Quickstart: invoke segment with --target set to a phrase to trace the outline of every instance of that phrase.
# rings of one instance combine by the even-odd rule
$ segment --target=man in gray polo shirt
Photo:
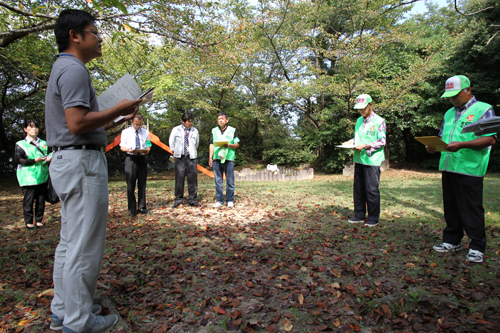
[[[114,107],[99,112],[96,95],[89,73],[85,66],[91,60],[101,56],[101,39],[96,27],[93,16],[85,11],[75,10],[63,10],[55,23],[55,35],[60,53],[52,68],[46,92],[45,109],[45,117],[48,145],[56,149],[49,169],[53,185],[61,200],[61,224],[60,241],[55,254],[53,278],[54,286],[54,296],[51,306],[52,314],[50,329],[66,332],[105,332],[115,325],[118,319],[116,315],[100,316],[96,315],[101,308],[92,304],[104,251],[108,210],[107,164],[104,150],[107,143],[105,130],[114,126],[114,119],[122,115],[126,117],[120,123],[132,118],[137,111],[141,100],[122,100]]]

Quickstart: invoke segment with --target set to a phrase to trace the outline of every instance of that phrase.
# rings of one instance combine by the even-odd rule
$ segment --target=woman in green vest
[[[45,203],[45,198],[48,176],[48,164],[51,158],[47,156],[47,143],[43,140],[37,137],[39,130],[39,123],[34,120],[26,120],[24,130],[27,135],[25,139],[17,142],[15,150],[15,162],[17,166],[17,175],[18,181],[24,195],[23,204],[23,212],[26,227],[31,230],[44,227],[42,221],[44,213]],[[33,222],[33,204],[35,203],[35,225]]]

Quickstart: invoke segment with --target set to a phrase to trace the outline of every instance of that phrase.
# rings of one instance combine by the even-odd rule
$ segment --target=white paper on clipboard
[[[334,147],[343,148],[349,148],[351,149],[356,147],[357,146],[353,144],[349,144],[347,145],[337,145]]]
[[[143,101],[141,101],[140,106],[141,106],[149,102],[153,99],[154,88],[150,88],[143,92],[137,83],[130,74],[127,73],[116,82],[97,98],[97,103],[98,101],[100,111],[108,109],[115,106],[119,102],[124,99],[134,100],[135,99],[143,98]],[[116,122],[124,118],[124,116],[121,116],[114,120]]]

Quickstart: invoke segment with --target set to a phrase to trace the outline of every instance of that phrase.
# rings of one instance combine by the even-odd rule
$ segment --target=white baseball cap
[[[357,95],[355,107],[352,108],[357,109],[365,109],[368,104],[372,103],[372,99],[370,95],[366,94],[362,94],[358,96]]]
[[[460,93],[461,90],[470,87],[470,82],[468,78],[462,75],[458,75],[450,78],[446,81],[445,86],[445,93],[440,97],[443,98],[451,97],[455,96]]]

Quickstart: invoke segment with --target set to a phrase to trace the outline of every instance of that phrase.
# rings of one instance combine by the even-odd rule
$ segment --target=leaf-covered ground
[[[147,192],[149,214],[131,218],[126,212],[126,188],[124,177],[111,177],[110,182],[110,205],[106,249],[99,280],[96,301],[104,307],[104,312],[118,313],[121,319],[114,332],[328,332],[500,332],[500,199],[497,194],[500,183],[499,175],[489,175],[485,180],[484,200],[487,225],[488,247],[484,264],[472,264],[465,261],[467,250],[449,254],[434,253],[431,246],[440,242],[443,225],[440,174],[390,169],[381,178],[382,213],[380,226],[372,228],[346,223],[352,212],[352,177],[336,176],[317,176],[311,181],[268,183],[240,182],[236,184],[236,204],[234,208],[211,208],[215,198],[213,179],[199,175],[199,198],[202,208],[185,206],[172,210],[174,181],[172,173],[149,175]],[[46,205],[45,228],[32,233],[24,228],[22,217],[22,195],[15,178],[0,182],[0,332],[46,332],[49,326],[53,259],[59,231],[59,205]]]

